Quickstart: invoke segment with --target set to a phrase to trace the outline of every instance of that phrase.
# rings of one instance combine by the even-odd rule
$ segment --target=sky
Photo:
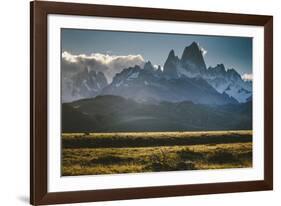
[[[159,65],[163,66],[170,50],[174,49],[176,55],[180,58],[185,47],[190,45],[194,41],[198,43],[204,55],[205,62],[208,67],[223,63],[227,69],[233,68],[242,75],[252,75],[252,38],[244,37],[209,36],[198,35],[178,34],[149,33],[137,32],[128,32],[88,30],[72,29],[61,29],[61,48],[63,52],[71,58],[71,55],[81,55],[78,57],[91,57],[96,58],[96,56],[101,57],[107,61],[112,59],[112,57],[120,56],[126,59],[127,56],[130,56],[130,60],[135,57],[139,62],[141,58],[145,61],[150,60],[155,65]]]

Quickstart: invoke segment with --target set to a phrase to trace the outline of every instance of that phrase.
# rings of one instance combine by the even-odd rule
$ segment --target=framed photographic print
[[[175,196],[249,191],[272,190],[273,182],[273,16],[174,10],[36,1],[31,3],[31,172],[31,204],[36,205]]]

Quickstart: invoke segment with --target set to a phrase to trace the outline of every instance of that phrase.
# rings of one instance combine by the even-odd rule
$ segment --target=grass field
[[[62,134],[62,164],[62,176],[79,175],[109,174],[120,173],[153,172],[160,171],[196,170],[209,169],[238,168],[252,167],[252,131],[213,131],[211,132],[160,132],[138,133],[66,133]]]

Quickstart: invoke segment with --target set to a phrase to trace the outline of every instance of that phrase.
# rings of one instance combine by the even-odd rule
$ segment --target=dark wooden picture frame
[[[30,150],[30,202],[35,205],[84,202],[129,199],[192,195],[237,192],[269,190],[273,190],[273,16],[268,16],[239,14],[204,12],[160,9],[112,6],[83,4],[48,2],[35,1],[30,4],[30,46],[31,50],[30,61],[31,66],[30,85],[31,90],[30,99],[30,139],[31,143]],[[235,182],[185,185],[147,187],[137,188],[111,189],[85,191],[49,193],[47,187],[47,120],[48,116],[47,109],[47,18],[48,14],[56,14],[109,17],[161,20],[212,23],[243,25],[254,25],[264,27],[264,180],[256,181]]]

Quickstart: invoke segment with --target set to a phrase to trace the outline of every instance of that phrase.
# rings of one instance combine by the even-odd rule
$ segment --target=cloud
[[[202,54],[204,57],[207,53],[207,50],[202,47],[199,47]]]
[[[252,81],[253,79],[253,75],[252,74],[248,74],[246,73],[242,75],[242,79],[246,81]]]
[[[90,55],[81,54],[77,55],[72,54],[66,51],[62,52],[62,72],[64,77],[69,76],[67,75],[72,75],[87,68],[87,69],[96,71],[100,71],[104,73],[108,81],[111,82],[116,73],[120,72],[125,68],[137,65],[143,66],[144,62],[145,62],[144,58],[140,55],[128,55],[122,56],[112,55],[108,54],[94,53]]]
[[[154,69],[157,70],[160,68],[163,72],[163,67],[160,65],[153,65]]]
[[[204,48],[201,46],[200,45],[198,42],[197,44],[203,56],[205,56],[206,55],[208,51]]]

